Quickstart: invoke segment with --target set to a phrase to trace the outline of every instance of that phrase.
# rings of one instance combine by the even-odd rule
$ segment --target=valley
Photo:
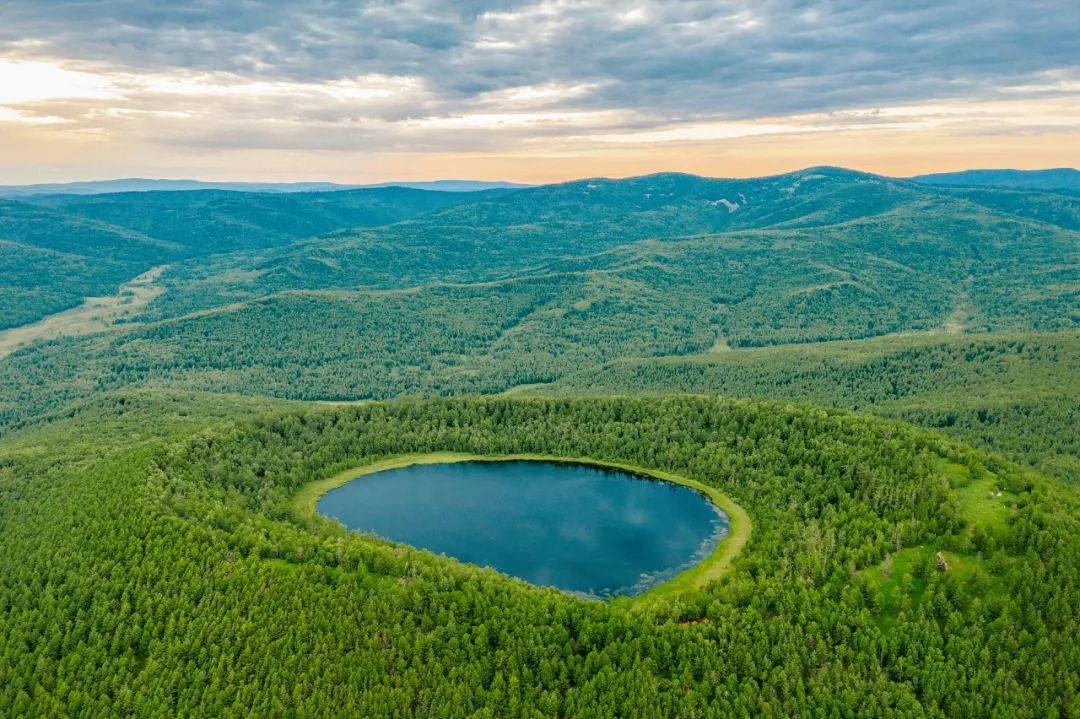
[[[97,394],[138,387],[222,392],[335,402],[468,393],[703,392],[804,401],[884,414],[936,428],[1063,476],[1074,476],[1076,439],[1067,429],[1049,434],[1033,429],[1043,423],[1069,428],[1077,414],[1080,238],[1071,219],[1080,201],[1063,191],[937,188],[829,167],[754,180],[715,180],[684,175],[657,175],[618,181],[584,181],[512,191],[456,193],[444,202],[419,191],[290,194],[286,198],[240,193],[158,193],[38,198],[35,203],[157,234],[152,242],[193,245],[189,228],[170,225],[170,206],[207,213],[202,236],[226,236],[230,251],[180,259],[156,278],[154,292],[128,307],[122,324],[80,323],[78,332],[63,331],[64,318],[5,332],[8,338],[50,336],[0,361],[0,432]],[[305,201],[340,221],[356,221],[341,208],[360,208],[373,223],[430,208],[389,224],[296,240]],[[235,239],[252,236],[254,216],[279,239]],[[715,199],[738,198],[737,211]]]
[[[167,266],[163,265],[151,269],[123,284],[114,296],[88,297],[77,307],[51,315],[30,324],[0,330],[0,359],[19,348],[41,340],[58,339],[62,337],[73,337],[105,331],[117,324],[132,319],[163,291],[155,283]]]

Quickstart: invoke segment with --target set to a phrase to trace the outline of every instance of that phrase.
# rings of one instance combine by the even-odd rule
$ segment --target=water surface
[[[346,526],[479,565],[488,566],[531,583],[595,597],[638,594],[670,578],[709,555],[727,531],[729,518],[695,489],[619,471],[585,465],[539,461],[518,460],[489,462],[475,461],[411,466],[364,475],[325,494],[318,502],[318,512],[342,521]]]

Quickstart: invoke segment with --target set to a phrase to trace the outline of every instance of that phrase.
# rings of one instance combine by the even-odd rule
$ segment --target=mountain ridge
[[[58,195],[93,195],[138,192],[185,192],[205,190],[283,194],[307,192],[334,192],[363,189],[374,189],[396,187],[411,189],[447,192],[472,192],[495,189],[514,189],[528,187],[533,185],[503,181],[459,180],[450,179],[429,181],[395,181],[376,183],[293,182],[289,183],[228,181],[216,182],[185,179],[119,178],[111,180],[98,180],[20,185],[0,185],[0,197],[13,198]]]
[[[925,174],[913,176],[911,180],[924,184],[967,187],[988,187],[1080,191],[1080,170],[1068,167],[1035,170],[999,169],[971,169],[953,172]]]
[[[974,168],[957,171],[918,174],[911,176],[894,176],[831,165],[816,165],[785,172],[746,176],[703,175],[680,171],[659,171],[621,177],[595,176],[543,183],[529,183],[501,180],[480,180],[446,179],[411,181],[390,181],[371,183],[341,183],[326,181],[268,182],[250,181],[208,181],[189,179],[130,177],[113,179],[0,185],[0,197],[13,198],[49,195],[91,195],[130,192],[178,192],[206,190],[271,193],[331,192],[348,190],[396,187],[448,192],[472,192],[493,189],[521,189],[552,185],[564,185],[578,182],[636,180],[666,176],[680,176],[711,180],[758,180],[813,173],[840,171],[858,175],[916,182],[921,184],[1042,189],[1080,189],[1080,170],[1069,167],[1022,170],[1010,168]]]

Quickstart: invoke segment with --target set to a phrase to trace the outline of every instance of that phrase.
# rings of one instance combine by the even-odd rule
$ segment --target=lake
[[[351,528],[497,570],[533,583],[595,598],[638,594],[671,578],[708,556],[728,531],[728,517],[695,489],[618,470],[580,464],[525,460],[419,464],[364,475],[326,493],[317,503],[319,513],[336,519]]]

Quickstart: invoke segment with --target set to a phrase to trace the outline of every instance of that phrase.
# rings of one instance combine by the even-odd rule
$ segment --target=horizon
[[[895,177],[979,168],[1031,169],[1080,163],[1080,23],[1067,0],[1046,0],[1037,12],[999,0],[950,5],[779,0],[770,4],[640,0],[617,10],[599,2],[477,0],[463,5],[414,0],[336,5],[307,0],[260,8],[237,2],[157,7],[112,0],[86,5],[63,0],[12,0],[0,6],[0,184],[60,183],[83,178],[197,177],[206,182],[327,182],[359,184],[481,177],[543,185],[575,178],[640,176],[665,166],[712,178],[767,176],[819,165],[837,165]]]
[[[730,175],[710,175],[678,170],[658,170],[618,176],[599,175],[573,176],[546,182],[529,183],[505,178],[436,177],[429,179],[389,179],[369,183],[333,181],[317,177],[305,179],[283,181],[266,178],[246,178],[231,180],[221,180],[192,177],[150,177],[130,176],[122,177],[82,178],[44,182],[0,183],[2,188],[25,188],[39,186],[97,184],[124,182],[187,182],[203,184],[268,185],[309,185],[322,184],[339,186],[343,189],[359,189],[419,184],[454,183],[499,184],[519,185],[523,188],[569,183],[591,180],[609,180],[613,181],[634,179],[657,175],[681,174],[705,179],[726,180],[743,180],[772,177],[809,171],[820,168],[830,168],[900,180],[910,180],[924,176],[958,174],[970,172],[1043,172],[1066,171],[1080,172],[1080,167],[1066,166],[1054,166],[1027,168],[1005,167],[970,167],[930,172],[919,172],[909,175],[890,175],[872,172],[859,168],[830,164],[820,164],[800,167],[790,170],[766,174]]]

